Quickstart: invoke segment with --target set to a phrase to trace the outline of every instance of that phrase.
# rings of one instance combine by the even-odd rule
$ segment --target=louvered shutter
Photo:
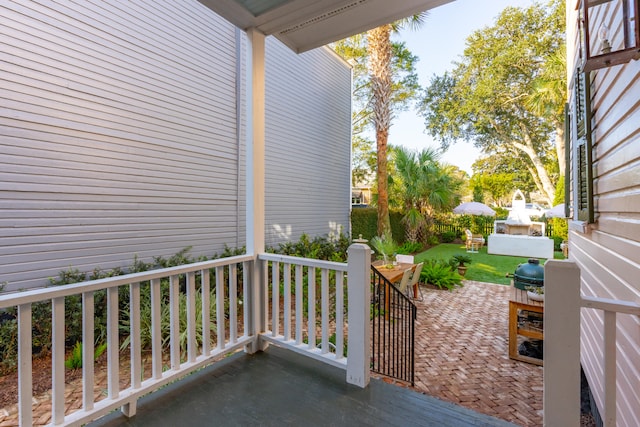
[[[594,222],[593,192],[592,154],[591,133],[590,82],[588,73],[577,70],[575,77],[574,89],[575,93],[574,100],[575,104],[574,115],[576,134],[575,149],[574,153],[576,161],[575,162],[576,172],[574,176],[574,185],[578,220],[584,221],[590,223]]]

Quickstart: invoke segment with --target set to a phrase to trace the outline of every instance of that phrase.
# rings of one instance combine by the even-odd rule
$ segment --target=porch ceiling
[[[273,35],[294,51],[300,53],[368,30],[439,6],[454,0],[404,0],[393,2],[386,0],[262,0],[198,0],[203,4],[241,29],[255,28],[266,35]]]

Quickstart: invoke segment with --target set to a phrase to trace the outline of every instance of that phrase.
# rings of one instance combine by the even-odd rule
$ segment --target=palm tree
[[[439,164],[440,154],[434,148],[428,148],[416,153],[402,147],[394,148],[396,168],[401,184],[404,208],[406,213],[403,219],[407,228],[406,238],[411,242],[419,241],[420,232],[427,232],[426,228],[435,213],[453,208],[459,201],[459,191],[463,182],[458,176],[453,166]]]
[[[387,146],[389,131],[392,120],[392,96],[393,90],[392,67],[393,51],[391,39],[391,34],[408,25],[414,28],[419,28],[427,14],[423,13],[389,24],[378,27],[367,32],[368,70],[372,88],[372,94],[373,120],[375,128],[377,155],[377,185],[378,189],[377,210],[378,224],[377,229],[378,235],[384,235],[391,231],[389,215],[388,193]]]

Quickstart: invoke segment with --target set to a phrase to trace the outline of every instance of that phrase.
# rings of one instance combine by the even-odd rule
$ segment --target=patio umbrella
[[[490,216],[494,216],[496,215],[495,211],[488,206],[482,203],[478,202],[465,202],[453,209],[453,213],[458,214],[479,215]]]
[[[565,213],[565,205],[563,204],[558,204],[553,207],[545,212],[545,216],[548,218],[566,218]]]

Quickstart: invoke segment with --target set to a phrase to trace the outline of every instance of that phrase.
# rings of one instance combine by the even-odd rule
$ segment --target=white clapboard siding
[[[632,61],[627,64],[604,68],[591,72],[591,106],[593,113],[592,128],[595,216],[596,222],[584,228],[573,226],[570,233],[570,257],[581,267],[581,291],[583,295],[629,301],[640,301],[640,182],[637,171],[640,167],[640,105],[637,100],[640,89],[640,61]],[[616,388],[617,426],[640,426],[640,343],[639,339],[640,319],[629,315],[618,315],[617,320],[616,358],[618,374]],[[596,310],[582,309],[581,362],[601,416],[605,402],[603,360],[604,354],[603,315]],[[578,53],[577,47],[569,46],[569,64],[574,64]],[[574,15],[567,22],[577,22],[575,8],[568,6],[567,12]],[[577,31],[572,27],[569,34],[577,35]],[[577,43],[577,36],[568,39]]]
[[[72,267],[84,272],[131,266],[135,257],[147,262],[158,256],[170,256],[189,246],[191,256],[214,256],[226,247],[239,248],[245,245],[247,42],[245,34],[195,1],[150,2],[17,0],[0,4],[0,233],[0,281],[9,290],[43,286],[62,271]],[[269,243],[298,238],[301,233],[324,235],[336,230],[348,231],[350,127],[350,69],[327,48],[296,55],[274,39],[267,38],[267,238]],[[277,228],[291,233],[274,233]]]
[[[159,3],[108,1],[95,2],[75,1],[58,2],[22,0],[0,4],[0,99],[0,269],[0,282],[6,282],[8,290],[47,285],[49,278],[70,267],[87,272],[97,268],[129,267],[136,256],[148,262],[155,256],[170,256],[191,245],[192,256],[213,256],[224,248],[244,246],[244,203],[244,181],[239,174],[245,153],[238,148],[244,143],[238,130],[238,30],[199,3],[185,0]]]
[[[297,56],[282,44],[272,39],[267,39],[266,66],[267,73],[266,88],[266,161],[268,166],[266,173],[266,243],[272,246],[289,239],[297,240],[303,232],[311,236],[332,234],[341,231],[347,234],[349,225],[350,181],[349,173],[350,155],[350,68],[326,48],[317,49]],[[297,67],[290,66],[295,57]]]

